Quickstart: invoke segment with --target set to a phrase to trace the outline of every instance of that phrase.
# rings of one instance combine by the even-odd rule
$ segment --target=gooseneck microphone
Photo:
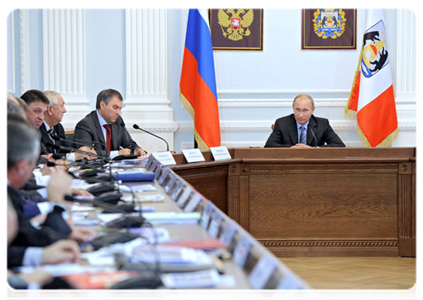
[[[315,147],[318,147],[317,140],[317,139],[311,127],[310,126],[310,130],[312,134],[315,141]]]
[[[146,130],[141,128],[136,124],[134,124],[133,127],[135,129],[140,130],[153,136],[162,140],[166,143],[167,148],[166,151],[169,151],[169,145],[167,141],[163,138]]]
[[[47,141],[46,146],[51,147],[57,150],[63,149],[64,150],[71,151],[87,155],[101,157],[100,155],[92,153],[92,152],[85,151],[77,149],[72,147],[62,146],[56,145],[50,142],[48,142]]]

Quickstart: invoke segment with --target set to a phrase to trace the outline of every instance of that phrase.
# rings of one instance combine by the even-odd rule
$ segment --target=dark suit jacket
[[[96,110],[94,110],[85,117],[76,125],[74,133],[74,139],[80,142],[86,143],[87,145],[92,146],[89,144],[94,142],[94,147],[99,155],[105,156],[107,152],[106,142],[98,119]],[[117,120],[114,124],[111,124],[112,140],[112,150],[119,150],[119,146],[120,147],[131,149],[132,154],[136,149],[141,148],[131,137],[129,133],[126,129],[123,119],[119,116]]]
[[[307,132],[307,145],[323,147],[346,147],[342,141],[334,131],[330,125],[328,120],[323,118],[319,118],[312,115],[309,121]],[[298,143],[298,133],[297,126],[294,114],[277,119],[275,123],[275,127],[273,131],[266,142],[265,147],[290,147]]]
[[[65,131],[62,125],[59,123],[53,127],[55,135],[59,137],[64,140],[51,140],[48,133],[44,123],[40,126],[39,130],[41,134],[41,144],[44,145],[45,150],[49,153],[55,153],[53,147],[51,146],[46,145],[49,144],[54,144],[60,146],[68,146],[63,142],[66,138]],[[65,154],[69,152],[70,151],[59,149],[61,150],[56,150],[56,153],[61,154]]]
[[[25,249],[30,246],[39,247],[43,247],[51,244],[61,239],[67,239],[72,231],[62,216],[63,209],[57,206],[55,207],[54,211],[48,214],[44,223],[40,229],[33,227],[28,218],[25,217],[24,212],[24,203],[18,190],[8,185],[7,189],[8,191],[8,195],[16,211],[18,219],[19,230],[17,235],[8,248],[8,265],[19,265],[22,261]]]
[[[5,256],[5,260],[6,268],[10,269],[11,268],[18,267],[22,266],[22,263],[25,252],[28,247],[18,246],[9,246],[11,247],[6,247]]]

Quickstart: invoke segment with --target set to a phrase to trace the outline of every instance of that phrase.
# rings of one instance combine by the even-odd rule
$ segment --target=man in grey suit
[[[136,154],[142,156],[147,154],[131,137],[125,127],[125,123],[120,115],[123,103],[123,99],[121,95],[118,91],[111,89],[107,89],[100,92],[97,97],[96,109],[90,113],[80,121],[76,125],[74,133],[74,140],[88,145],[89,144],[93,146],[97,153],[103,156],[110,156],[112,159],[118,155]]]
[[[301,94],[296,96],[293,102],[293,107],[294,113],[288,116],[283,117],[276,120],[274,129],[266,142],[265,147],[289,147],[293,148],[332,147],[345,147],[345,145],[335,132],[334,132],[327,119],[315,117],[313,114],[315,109],[313,98],[309,95]]]

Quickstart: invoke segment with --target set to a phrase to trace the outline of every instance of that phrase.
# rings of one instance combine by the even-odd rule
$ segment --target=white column
[[[404,9],[397,9],[397,54],[396,59],[397,63],[396,82],[396,90],[397,98],[403,99],[405,98],[412,99],[416,98],[416,39],[417,38],[416,31],[416,17],[412,11]]]
[[[416,102],[417,98],[416,89],[416,52],[417,48],[416,41],[417,36],[416,31],[416,18],[414,14],[411,10],[401,9],[396,9],[397,26],[396,37],[396,62],[395,83],[396,104],[399,127],[399,134],[398,139],[394,142],[393,146],[416,146],[416,125],[417,119],[416,115],[417,107]]]
[[[19,12],[19,21],[20,43],[20,68],[21,90],[21,95],[30,88],[30,63],[29,56],[30,58],[29,39],[29,11],[26,9],[21,9]]]
[[[177,128],[177,124],[173,120],[173,110],[170,106],[170,102],[168,98],[168,74],[167,11],[163,9],[127,9],[126,14],[126,84],[127,92],[122,115],[131,134],[138,143],[149,151],[158,151],[166,149],[163,142],[144,133],[130,129],[134,123],[141,127],[157,134],[166,139],[173,150],[173,135]]]
[[[85,49],[86,45],[85,40],[85,11],[81,9],[45,9],[43,12],[43,49],[44,71],[44,90],[53,90],[59,92],[65,100],[67,112],[62,122],[65,128],[74,128],[75,124],[90,111],[89,104],[86,94],[86,58]]]

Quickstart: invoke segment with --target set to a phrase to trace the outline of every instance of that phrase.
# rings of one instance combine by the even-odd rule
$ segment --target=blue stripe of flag
[[[198,66],[198,71],[200,75],[206,83],[217,99],[214,64],[212,45],[210,31],[207,24],[197,9],[190,9],[189,13],[185,46],[192,54],[196,58]]]

